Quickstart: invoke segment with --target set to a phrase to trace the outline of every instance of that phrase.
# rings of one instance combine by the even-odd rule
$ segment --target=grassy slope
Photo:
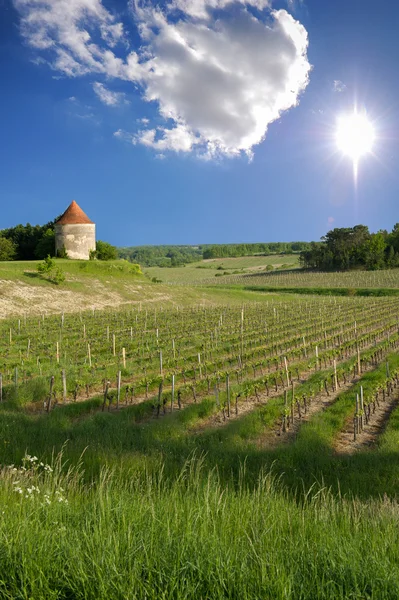
[[[264,295],[260,293],[240,290],[235,290],[191,288],[156,284],[143,275],[131,274],[131,264],[124,261],[113,261],[105,263],[62,260],[56,261],[65,273],[66,281],[60,285],[56,285],[37,275],[37,265],[39,261],[25,262],[0,262],[0,318],[26,313],[32,314],[68,312],[73,312],[93,308],[114,308],[120,304],[134,302],[182,305],[204,303],[225,303],[264,300]],[[199,268],[196,272],[203,272]]]

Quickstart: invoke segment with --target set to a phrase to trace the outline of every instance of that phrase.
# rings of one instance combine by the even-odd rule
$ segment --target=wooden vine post
[[[290,383],[288,368],[288,365],[286,357],[284,357],[284,363],[285,371],[287,382],[287,387],[289,387]]]
[[[227,403],[227,416],[230,417],[230,387],[229,380],[229,376],[227,373],[226,378],[226,385]]]
[[[63,401],[64,405],[66,403],[67,395],[67,389],[66,376],[66,372],[64,368],[62,371],[62,379],[63,397]]]
[[[215,399],[216,405],[219,409],[220,404],[219,397],[219,392],[217,383],[215,381],[214,391],[215,395]]]
[[[48,400],[47,405],[47,413],[49,413],[51,409],[51,403],[53,392],[54,383],[55,379],[54,376],[51,376],[50,383],[50,387]]]
[[[294,424],[294,406],[295,396],[294,385],[294,381],[292,381],[292,394],[291,411],[291,421],[292,427]]]
[[[173,373],[172,378],[172,383],[171,400],[171,412],[173,412],[174,404],[175,386],[175,376]]]
[[[157,411],[157,415],[158,417],[160,413],[160,409],[162,402],[163,383],[163,379],[162,378],[159,385],[158,394],[158,400]]]
[[[120,400],[121,388],[121,372],[119,369],[117,376],[117,409],[119,409]]]
[[[337,366],[336,359],[334,359],[334,379],[335,391],[339,390],[338,389],[338,383],[337,370]]]
[[[364,401],[363,386],[361,386],[360,391],[360,417],[361,431],[363,431],[364,425]]]
[[[284,392],[284,411],[283,418],[282,429],[283,433],[285,433],[287,429],[287,409],[288,397],[288,393],[286,389]]]
[[[17,398],[18,388],[18,367],[15,367],[14,378],[15,394]]]
[[[104,398],[102,408],[102,412],[104,412],[106,404],[107,398],[108,398],[108,394],[110,383],[110,381],[106,381],[105,384],[104,394]]]

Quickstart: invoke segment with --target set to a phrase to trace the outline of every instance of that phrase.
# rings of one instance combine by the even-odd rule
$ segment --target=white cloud
[[[333,83],[333,91],[339,93],[341,93],[345,91],[347,87],[342,81],[338,80],[334,80]]]
[[[254,146],[264,139],[269,124],[280,117],[282,112],[296,105],[300,94],[306,87],[310,70],[307,54],[308,39],[306,29],[285,10],[271,11],[268,0],[235,0],[239,6],[233,12],[224,9],[234,0],[172,0],[163,11],[148,1],[133,0],[133,12],[142,40],[142,47],[136,52],[127,52],[124,27],[103,6],[100,0],[13,0],[21,15],[21,31],[28,43],[45,54],[51,67],[71,77],[93,74],[131,82],[141,89],[144,101],[157,103],[160,116],[165,119],[165,126],[153,125],[131,134],[116,135],[159,151],[194,152],[211,157],[217,154],[236,155],[244,152],[250,155]],[[97,81],[92,86],[102,101],[112,107],[123,98]],[[249,5],[264,12],[259,18],[246,9]],[[117,55],[114,46],[123,41]],[[211,18],[214,9],[220,10],[215,18]]]
[[[165,128],[149,129],[140,131],[134,139],[138,142],[148,147],[161,151],[172,150],[178,152],[190,152],[194,146],[200,143],[200,139],[195,136],[185,124],[177,124],[176,127],[169,129]]]
[[[94,82],[93,89],[96,94],[101,101],[105,104],[109,106],[116,106],[122,103],[127,103],[124,93],[111,91],[103,84],[99,82]]]
[[[220,10],[225,8],[230,4],[235,3],[254,7],[259,10],[263,10],[270,6],[270,0],[172,0],[169,5],[169,10],[177,9],[193,17],[207,19],[211,16],[211,11],[216,9]]]
[[[53,68],[73,77],[94,72],[104,73],[104,56],[107,46],[113,47],[123,38],[123,27],[121,23],[115,23],[115,19],[103,6],[100,0],[13,0],[16,8],[21,16],[20,30],[29,45],[41,51],[51,51],[54,55],[49,63]],[[93,40],[91,32],[98,30],[101,40],[97,45]]]

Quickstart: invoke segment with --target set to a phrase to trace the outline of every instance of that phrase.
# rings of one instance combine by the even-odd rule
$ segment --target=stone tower
[[[55,238],[56,252],[65,248],[69,258],[74,259],[89,260],[91,250],[96,250],[95,225],[82,210],[75,201],[73,201],[55,224]]]

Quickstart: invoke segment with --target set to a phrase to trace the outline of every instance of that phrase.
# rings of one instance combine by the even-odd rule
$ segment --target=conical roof
[[[76,201],[72,201],[69,206],[63,214],[56,222],[57,225],[76,224],[94,224],[78,205]]]

